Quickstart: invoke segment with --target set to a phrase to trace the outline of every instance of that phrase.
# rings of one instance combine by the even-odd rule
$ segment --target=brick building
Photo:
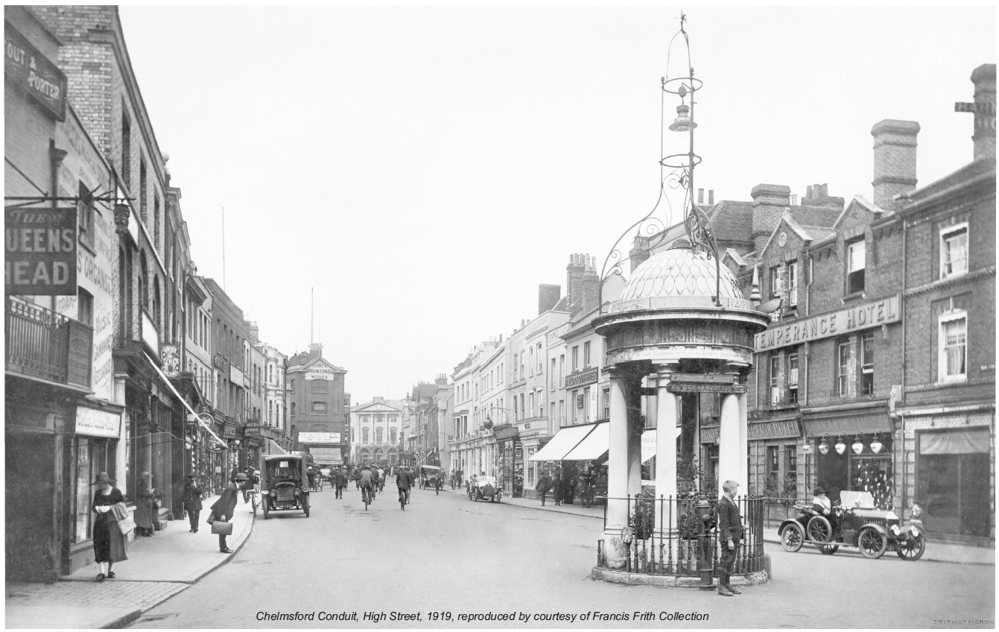
[[[315,343],[309,345],[309,351],[292,356],[288,361],[287,377],[290,430],[297,450],[308,449],[318,464],[334,464],[346,461],[344,451],[348,446],[347,407],[344,387],[346,371],[323,358],[321,344]]]
[[[902,397],[896,406],[900,458],[900,495],[906,508],[916,501],[925,509],[924,521],[931,537],[978,543],[994,542],[995,516],[995,354],[996,191],[995,135],[995,64],[979,66],[970,77],[975,86],[973,161],[956,171],[920,189],[905,191],[896,199],[902,224],[903,250],[900,257],[905,269],[903,304],[905,349],[904,372],[898,382]]]

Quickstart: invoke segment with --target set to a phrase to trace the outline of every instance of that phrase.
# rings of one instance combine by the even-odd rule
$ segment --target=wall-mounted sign
[[[8,23],[5,23],[5,77],[21,88],[39,103],[59,121],[65,121],[66,90],[67,79],[57,66],[45,57],[22,35]]]
[[[748,440],[759,440],[775,438],[790,438],[800,436],[800,432],[799,425],[797,420],[792,419],[790,420],[779,420],[748,424],[747,429],[747,436]]]
[[[305,377],[306,380],[332,380],[336,377],[336,372],[333,368],[326,366],[314,366],[307,371]]]
[[[771,328],[755,336],[755,352],[761,352],[833,336],[837,336],[885,324],[899,322],[901,318],[899,295],[826,314],[800,320]]]
[[[17,208],[5,210],[5,293],[12,295],[77,295],[77,290],[77,208]]]
[[[298,442],[305,444],[337,444],[341,443],[341,433],[337,432],[299,432],[298,437]]]
[[[261,423],[247,423],[244,429],[244,435],[248,437],[259,437],[261,433]]]
[[[686,393],[712,393],[735,394],[743,394],[747,392],[747,388],[745,385],[716,383],[671,382],[667,385],[666,390],[671,393],[681,394]]]
[[[578,373],[572,374],[565,378],[565,384],[566,388],[573,388],[596,382],[598,380],[599,372],[599,368],[592,368]]]
[[[100,437],[118,438],[120,431],[121,414],[109,412],[78,406],[76,410],[76,434]]]
[[[225,370],[226,366],[226,361],[222,355],[216,354],[213,358],[213,364],[215,368],[221,370]]]

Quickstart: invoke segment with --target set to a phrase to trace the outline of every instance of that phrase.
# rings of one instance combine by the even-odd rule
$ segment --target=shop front
[[[983,544],[994,538],[993,491],[991,487],[994,437],[990,426],[954,425],[939,423],[935,425],[923,424],[924,429],[915,430],[915,493],[912,499],[922,507],[924,524],[931,538],[942,536],[955,541]],[[988,420],[989,414],[980,416]]]
[[[515,497],[522,497],[524,488],[524,471],[523,448],[518,428],[512,425],[504,425],[493,428],[498,454],[499,463],[498,476],[499,482],[505,494]]]
[[[816,409],[803,411],[803,425],[807,446],[803,452],[814,461],[814,484],[823,487],[834,502],[840,498],[840,490],[871,492],[878,509],[893,510],[901,502],[896,493],[893,432],[887,410],[880,407],[824,414]],[[813,489],[806,489],[805,493],[810,494]]]
[[[802,449],[800,420],[796,410],[789,415],[768,417],[749,421],[747,431],[749,458],[750,488],[768,498],[795,499],[804,498],[813,490],[807,489],[804,473],[799,471],[799,453]]]
[[[66,493],[67,536],[63,548],[61,574],[70,574],[93,561],[91,501],[95,490],[92,484],[99,472],[107,472],[112,479],[116,479],[116,454],[119,441],[122,418],[122,408],[111,404],[101,407],[80,405],[76,407],[74,431],[69,447]]]

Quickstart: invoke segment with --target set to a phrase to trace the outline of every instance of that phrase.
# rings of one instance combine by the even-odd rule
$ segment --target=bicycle
[[[259,497],[260,493],[259,489],[255,488],[254,489],[246,490],[245,493],[252,504],[252,512],[255,517],[257,514],[257,510],[259,503]]]
[[[399,498],[401,507],[404,512],[405,508],[408,501],[408,490],[399,489]]]
[[[323,490],[325,479],[321,478],[319,478],[317,482],[318,490],[320,492]]]
[[[362,495],[362,499],[364,503],[366,512],[368,509],[368,507],[371,502],[370,492],[369,487],[365,486],[361,487]]]

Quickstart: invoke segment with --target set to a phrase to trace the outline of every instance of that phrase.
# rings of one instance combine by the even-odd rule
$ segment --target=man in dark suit
[[[212,505],[208,523],[211,524],[217,520],[228,522],[232,519],[238,498],[238,490],[235,482],[230,482],[227,486],[218,500]],[[227,553],[234,553],[227,546],[225,534],[219,534],[219,544],[220,552]]]
[[[718,588],[718,594],[724,596],[733,596],[733,594],[741,594],[741,589],[731,586],[729,582],[729,578],[732,571],[740,541],[743,534],[743,529],[739,507],[734,501],[739,485],[734,480],[728,480],[723,485],[723,495],[717,505],[718,527],[718,535],[721,552],[718,568],[719,583]]]

